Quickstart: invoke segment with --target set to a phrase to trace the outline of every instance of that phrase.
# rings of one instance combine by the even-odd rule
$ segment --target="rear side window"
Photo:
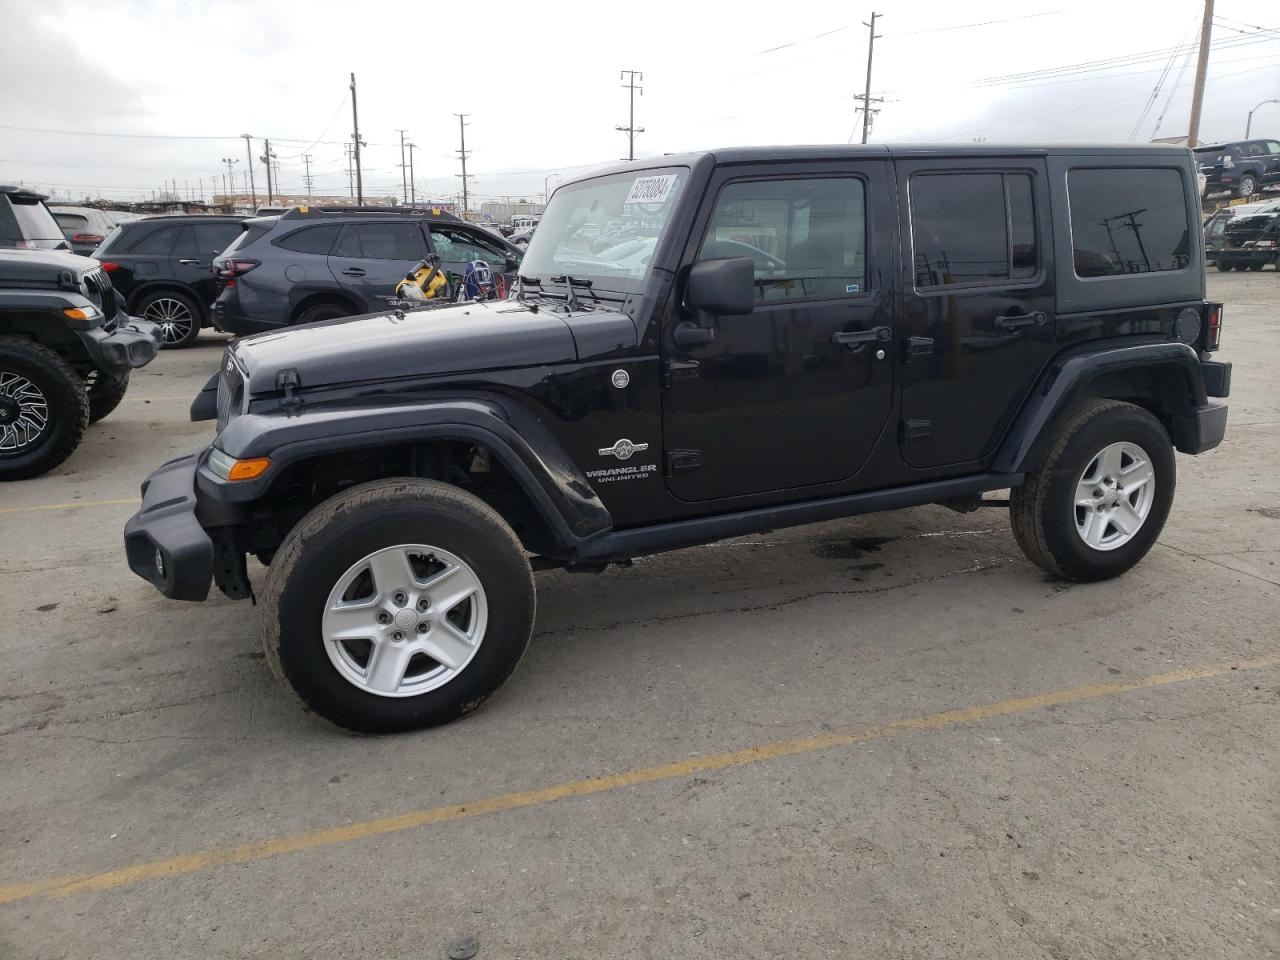
[[[366,223],[362,224],[347,224],[344,229],[331,255],[350,258],[400,260],[421,260],[425,252],[424,238],[418,226],[412,223]]]
[[[910,180],[911,223],[915,287],[923,289],[960,285],[980,285],[1033,278],[1038,274],[1039,257],[1032,177],[1025,173],[958,173],[918,174]]]
[[[160,256],[167,256],[173,247],[180,229],[178,226],[169,226],[157,230],[153,230],[144,234],[129,248],[128,252],[134,254]]]
[[[748,257],[754,262],[757,293],[760,300],[830,299],[866,291],[866,226],[864,182],[858,178],[802,178],[731,182],[721,190],[697,258],[703,260]]]
[[[1184,187],[1179,171],[1172,169],[1145,168],[1073,169],[1068,174],[1068,193],[1074,263],[1077,276],[1087,278],[1181,270],[1188,265],[1190,237]]]
[[[13,216],[17,224],[19,237],[28,240],[64,240],[63,232],[46,206],[40,200],[9,196]]]
[[[341,228],[338,224],[302,228],[273,241],[274,245],[291,251],[309,254],[328,255]]]

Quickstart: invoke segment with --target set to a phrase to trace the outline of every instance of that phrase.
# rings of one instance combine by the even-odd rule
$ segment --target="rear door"
[[[369,312],[386,309],[386,299],[394,296],[397,284],[406,277],[427,254],[425,236],[416,222],[366,222],[345,224],[328,258],[328,265],[335,279],[360,305],[362,310]]]
[[[211,271],[212,261],[239,236],[241,229],[239,222],[216,221],[208,223],[189,223],[179,231],[169,255],[169,265],[170,275],[192,289],[202,306],[207,307],[218,295],[218,283]]]
[[[899,440],[904,460],[913,467],[926,468],[955,465],[962,470],[990,455],[1052,352],[1055,338],[1054,293],[1049,255],[1048,188],[1044,160],[1036,158],[898,161],[899,191],[908,200],[903,206],[902,256],[907,265],[903,309],[906,344]]]

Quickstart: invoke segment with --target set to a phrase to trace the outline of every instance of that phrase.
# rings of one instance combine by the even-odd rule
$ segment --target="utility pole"
[[[348,166],[349,196],[354,198],[354,169],[352,165],[352,142],[344,142],[344,152]]]
[[[1193,90],[1187,146],[1192,149],[1197,145],[1201,118],[1203,97],[1209,57],[1214,5],[1214,0],[1205,0],[1196,75]]]
[[[402,196],[403,200],[407,205],[409,197],[407,174],[407,168],[405,152],[406,146],[405,135],[408,131],[404,129],[398,129],[400,136],[401,160],[399,166],[402,171]]]
[[[227,173],[224,177],[224,194],[227,198],[227,201],[233,212],[235,205],[230,193],[228,195],[226,184],[229,179],[231,192],[234,193],[235,189],[234,167],[239,161],[233,158],[222,158],[222,162],[227,166]]]
[[[273,166],[276,156],[271,149],[269,139],[264,139],[264,152],[260,159],[265,165],[267,172],[267,202],[270,206],[274,201],[274,192],[279,189],[278,178],[275,182],[273,191]]]
[[[870,105],[874,102],[883,102],[883,98],[871,98],[872,69],[874,46],[874,41],[877,37],[875,30],[876,21],[880,15],[873,12],[869,23],[863,22],[869,29],[869,38],[865,89],[863,95],[855,95],[855,99],[861,99],[863,103],[861,108],[863,115],[861,143],[866,144],[869,139],[871,124],[871,118],[873,109]]]
[[[414,152],[417,148],[415,144],[411,142],[408,144],[409,150],[409,166],[410,188],[410,199],[411,205],[416,205],[416,182],[414,178]]]
[[[634,103],[637,90],[643,95],[643,88],[637,85],[637,78],[643,82],[643,72],[632,70],[622,70],[620,74],[620,79],[629,79],[628,83],[622,85],[623,89],[629,89],[629,122],[627,126],[616,126],[614,130],[627,133],[629,142],[629,154],[627,159],[634,160],[634,138],[637,133],[644,133],[644,128],[635,128],[635,120]]]
[[[304,180],[307,191],[307,198],[310,202],[312,195],[313,178],[310,173],[310,163],[313,158],[309,153],[303,156],[305,171]]]
[[[361,143],[358,125],[357,95],[355,75],[353,71],[350,75],[350,90],[353,114],[353,159],[355,171],[357,198],[357,205],[363,205],[363,193],[362,174],[360,160],[360,151]]]
[[[469,155],[465,146],[465,118],[469,114],[455,114],[460,120],[460,148],[458,155],[461,161],[462,197],[462,219],[466,220],[469,207],[468,196],[468,176],[466,172],[466,160]]]
[[[253,207],[255,211],[257,207],[256,188],[253,173],[253,160],[252,156],[251,135],[247,134],[240,135],[246,140],[246,147],[248,163],[248,175]]]

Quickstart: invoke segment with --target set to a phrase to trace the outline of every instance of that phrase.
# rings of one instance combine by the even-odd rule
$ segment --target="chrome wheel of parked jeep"
[[[30,380],[16,372],[0,370],[0,454],[9,454],[21,452],[31,448],[39,442],[49,423],[48,401],[43,392]]]
[[[183,301],[170,297],[159,297],[150,301],[143,311],[143,318],[160,325],[165,345],[180,344],[190,338],[193,326],[196,321],[189,307]]]
[[[1086,545],[1095,550],[1108,551],[1121,547],[1130,541],[1144,524],[1154,502],[1156,493],[1155,472],[1148,454],[1137,443],[1117,442],[1105,446],[1089,463],[1077,484],[1074,511],[1077,532]]]
[[[326,602],[321,625],[325,648],[333,665],[347,681],[367,692],[386,697],[410,697],[434,690],[455,678],[466,668],[483,641],[488,619],[488,606],[484,588],[473,569],[456,555],[437,547],[416,544],[395,546],[376,551],[351,566],[336,583]]]

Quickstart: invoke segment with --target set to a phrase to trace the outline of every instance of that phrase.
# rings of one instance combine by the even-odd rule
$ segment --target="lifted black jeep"
[[[118,406],[127,391],[130,371],[153,360],[162,336],[158,325],[126,316],[121,299],[97,261],[72,254],[40,249],[0,250],[0,482],[35,477],[63,463],[81,443],[88,425],[105,417]]]
[[[217,433],[210,447],[164,465],[143,484],[143,505],[124,531],[130,566],[170,598],[203,600],[212,580],[230,597],[251,596],[246,554],[270,565],[262,598],[268,661],[308,705],[340,725],[379,732],[443,723],[474,709],[510,675],[528,642],[534,616],[533,569],[546,564],[589,571],[642,554],[780,527],[932,502],[971,509],[985,491],[1009,488],[1015,538],[1033,561],[1057,576],[1086,581],[1118,576],[1146,555],[1173,502],[1176,450],[1197,455],[1223,440],[1230,369],[1208,358],[1220,341],[1222,305],[1206,302],[1193,154],[1183,148],[963,148],[736,148],[614,168],[561,186],[549,203],[510,301],[330,321],[241,341],[226,352],[220,374],[193,406],[193,417],[217,416]],[[606,232],[626,239],[601,247]]]

